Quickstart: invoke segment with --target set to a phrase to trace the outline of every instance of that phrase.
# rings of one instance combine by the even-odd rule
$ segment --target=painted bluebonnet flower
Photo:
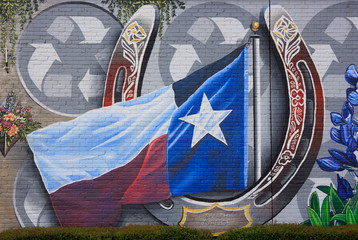
[[[335,127],[331,127],[330,136],[333,141],[342,145],[346,146],[345,151],[334,149],[329,149],[328,151],[331,156],[322,158],[316,160],[319,167],[324,171],[333,172],[347,170],[355,181],[356,185],[353,189],[349,182],[345,179],[337,174],[337,193],[342,202],[352,198],[357,194],[356,190],[358,182],[358,176],[356,172],[358,169],[358,162],[355,153],[358,149],[358,121],[354,116],[355,112],[353,107],[358,106],[358,72],[354,65],[350,65],[347,69],[345,75],[345,79],[351,86],[347,90],[347,100],[344,102],[341,113],[333,112],[331,114],[331,121]]]
[[[356,85],[358,82],[358,73],[356,69],[354,64],[352,64],[348,66],[345,73],[345,80],[351,85],[356,86]]]
[[[14,95],[14,91],[12,90],[8,95],[6,98],[6,101],[4,106],[3,106],[6,110],[8,112],[13,112],[15,108],[15,106],[17,99],[16,101],[16,96]]]
[[[358,163],[355,154],[349,151],[345,152],[335,149],[329,149],[328,152],[330,153],[331,157],[327,157],[321,158],[316,160],[320,168],[325,171],[331,172],[335,171],[352,170],[358,170]]]
[[[337,184],[338,182],[337,192],[338,196],[343,200],[345,200],[349,198],[352,198],[354,195],[353,189],[348,181],[342,177],[339,176],[339,174],[337,174]]]
[[[340,127],[340,129],[332,128],[330,132],[331,139],[336,142],[343,145],[347,146],[350,152],[354,152],[358,147],[358,123],[354,116],[354,107],[350,102],[346,101],[343,105],[341,114],[334,112],[331,113],[331,120],[334,125]]]
[[[350,65],[349,65],[345,73],[345,80],[350,84],[354,86],[354,88],[348,88],[346,92],[347,94],[347,99],[352,105],[357,106],[358,104],[358,94],[357,89],[358,77],[358,73],[355,67],[356,66],[352,64]]]

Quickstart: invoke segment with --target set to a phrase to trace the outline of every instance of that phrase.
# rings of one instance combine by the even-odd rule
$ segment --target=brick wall
[[[245,133],[245,147],[247,179],[246,188],[233,190],[198,191],[187,196],[174,196],[153,200],[122,203],[119,197],[108,203],[109,208],[95,214],[100,219],[110,215],[115,220],[109,225],[122,226],[130,224],[167,224],[210,229],[214,232],[220,232],[232,228],[262,224],[270,222],[299,223],[309,219],[310,199],[314,191],[318,194],[320,206],[327,195],[316,187],[324,185],[338,188],[337,171],[323,171],[314,160],[329,156],[328,149],[339,149],[345,152],[347,147],[330,140],[330,130],[332,126],[330,112],[340,113],[346,98],[346,89],[351,86],[343,79],[348,66],[357,62],[358,18],[354,16],[358,6],[357,2],[327,1],[253,1],[185,1],[185,10],[177,9],[177,15],[169,26],[165,25],[162,39],[157,38],[149,43],[153,48],[150,55],[144,55],[143,60],[148,63],[146,69],[139,63],[142,68],[143,82],[139,95],[145,96],[164,87],[169,86],[227,55],[236,49],[247,44],[248,50],[247,115],[243,116],[247,122],[242,125]],[[31,106],[34,120],[41,122],[43,127],[72,120],[91,110],[101,108],[105,91],[106,74],[109,70],[112,53],[124,27],[129,28],[128,24],[121,26],[101,1],[58,1],[48,0],[42,4],[33,21],[26,26],[16,45],[17,64],[10,67],[10,72],[2,71],[0,78],[1,85],[0,98],[4,98],[13,89],[23,106]],[[5,157],[1,156],[0,215],[0,226],[2,230],[10,228],[40,226],[56,226],[60,224],[49,195],[49,187],[45,172],[50,174],[61,171],[50,164],[44,167],[36,161],[45,150],[37,152],[26,143],[18,141]],[[291,92],[289,76],[278,50],[265,24],[264,10],[275,4],[282,5],[294,22],[293,31],[300,32],[295,37],[306,44],[299,47],[300,52],[306,45],[309,52],[306,57],[315,63],[306,63],[312,74],[304,77],[303,88],[303,119],[297,121],[297,126],[303,124],[303,134],[289,140],[292,125],[289,120],[299,109],[293,106],[298,97]],[[260,60],[258,64],[261,89],[259,95],[255,94],[253,75],[253,41],[250,26],[253,21],[260,22]],[[258,127],[254,123],[259,119],[261,123],[259,138],[261,145],[261,178],[255,181],[255,139]],[[92,177],[76,178],[76,171],[84,170],[74,164],[71,169],[71,160],[79,156],[75,154],[63,163],[69,176],[73,173],[73,179],[63,185],[92,179]],[[293,154],[281,170],[275,168],[288,140],[294,147]],[[356,184],[349,171],[339,171],[339,176],[347,180],[353,188]],[[95,160],[91,160],[94,165],[85,167],[102,169],[102,173],[93,179],[111,172]],[[260,98],[261,116],[254,116],[255,95]],[[138,14],[137,24],[150,22],[150,14]],[[74,219],[78,216],[74,213],[62,225],[78,225]],[[277,13],[273,10],[267,14],[269,20],[280,14],[285,15],[282,9]],[[57,140],[47,136],[46,140],[42,139],[45,147]],[[102,225],[106,220],[91,220],[88,224]],[[91,128],[76,138],[91,136]],[[215,134],[207,133],[203,138],[218,139]],[[213,160],[219,161],[225,153],[218,153]],[[84,189],[77,189],[76,195],[86,194]],[[338,192],[344,203],[343,190],[339,187]],[[153,192],[161,192],[162,182]],[[133,121],[145,115],[138,112]],[[320,77],[316,77],[312,72],[317,68]],[[94,118],[100,118],[102,113],[95,113]],[[313,105],[309,105],[309,96],[313,99]],[[83,211],[92,207],[82,205]],[[153,110],[161,112],[159,105]],[[106,186],[97,189],[103,192]],[[323,92],[319,88],[322,84]]]

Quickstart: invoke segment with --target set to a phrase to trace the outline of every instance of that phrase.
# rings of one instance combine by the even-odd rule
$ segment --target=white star
[[[183,117],[178,119],[195,126],[192,140],[191,147],[192,148],[203,138],[208,134],[212,135],[213,137],[227,145],[226,139],[225,138],[219,125],[231,112],[233,110],[214,111],[205,93],[204,93],[199,113]]]

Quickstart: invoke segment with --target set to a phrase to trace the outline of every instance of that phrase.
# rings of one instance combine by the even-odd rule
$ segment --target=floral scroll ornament
[[[143,28],[139,25],[138,25],[136,21],[133,24],[129,25],[125,32],[125,38],[128,44],[130,44],[130,45],[134,43],[139,42],[145,39],[146,35],[146,34]]]
[[[295,55],[297,55],[300,50],[299,43],[300,45],[301,39],[298,30],[295,24],[285,16],[282,16],[276,23],[273,32],[278,38],[277,39],[277,45],[282,53],[283,53],[285,63],[290,71],[295,70],[293,65],[292,64],[292,60]],[[293,78],[298,77],[293,75]]]
[[[291,95],[293,106],[297,106],[298,105],[303,106],[305,101],[305,95],[302,89],[297,89],[299,90],[293,89],[291,93]]]
[[[131,64],[129,74],[127,81],[124,85],[122,101],[132,100],[135,96],[136,87],[136,83],[138,76],[140,67],[140,58],[142,58],[143,52],[142,50],[144,46],[144,39],[146,39],[147,35],[143,28],[136,21],[129,24],[122,36],[125,40],[122,39],[121,43],[124,49],[123,53],[123,57],[128,60]]]
[[[299,138],[303,130],[303,122],[305,111],[305,104],[306,98],[301,75],[297,67],[296,68],[297,63],[293,59],[300,51],[301,36],[299,36],[299,32],[295,24],[290,19],[283,15],[274,24],[273,34],[272,34],[277,44],[278,49],[284,61],[286,74],[289,81],[290,109],[291,112],[289,122],[289,130],[287,134],[287,141],[285,144],[285,149],[282,149],[283,153],[279,156],[278,163],[281,168],[291,162],[295,155],[295,150],[299,140]]]
[[[290,151],[286,150],[286,151],[282,153],[279,159],[280,159],[279,162],[281,165],[285,165],[290,162],[291,162],[294,156],[293,155]]]
[[[293,40],[297,35],[298,34],[298,30],[294,23],[284,16],[282,16],[276,23],[273,31],[278,37],[282,38],[285,42],[289,42]]]

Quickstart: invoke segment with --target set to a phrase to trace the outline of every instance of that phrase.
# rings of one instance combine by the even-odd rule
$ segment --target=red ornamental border
[[[301,59],[296,57],[300,51],[300,47],[299,45],[302,39],[297,29],[293,23],[287,23],[292,25],[293,30],[290,35],[286,36],[286,34],[281,35],[279,31],[282,25],[287,28],[284,23],[285,17],[283,16],[277,23],[273,32],[276,36],[276,41],[279,52],[283,60],[288,83],[290,106],[290,110],[289,125],[281,152],[274,166],[271,174],[271,178],[275,177],[277,173],[281,171],[283,167],[292,161],[294,157],[304,129],[304,121],[306,113],[306,93],[304,85],[304,80],[302,74],[298,69],[297,65]]]
[[[112,55],[109,67],[107,73],[103,103],[104,107],[112,105],[116,102],[132,100],[133,99],[140,96],[141,87],[145,70],[147,65],[147,59],[149,58],[157,32],[159,24],[159,10],[153,5],[145,5],[138,10],[123,29]],[[120,76],[122,69],[124,74]]]

